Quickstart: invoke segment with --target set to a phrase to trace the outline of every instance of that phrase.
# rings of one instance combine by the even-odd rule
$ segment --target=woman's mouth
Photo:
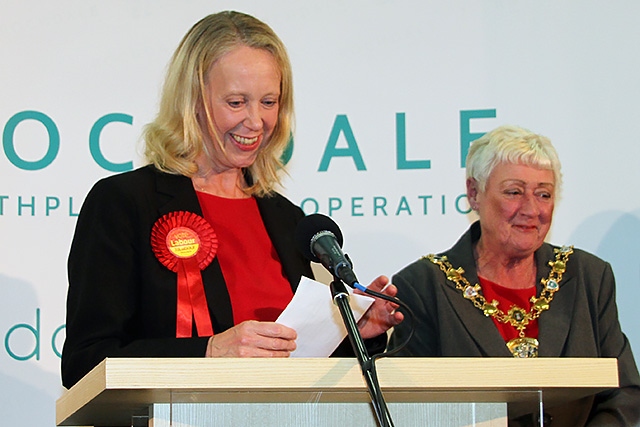
[[[239,135],[233,134],[231,135],[235,142],[239,143],[241,145],[246,146],[250,146],[254,144],[258,141],[259,137],[259,136],[252,137],[250,138],[241,136]]]
[[[522,231],[532,231],[537,230],[537,227],[533,225],[515,225],[516,228],[521,230]]]

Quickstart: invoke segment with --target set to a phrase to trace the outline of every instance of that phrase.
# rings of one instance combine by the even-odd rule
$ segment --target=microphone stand
[[[362,337],[359,331],[352,311],[348,301],[349,295],[343,282],[339,278],[335,277],[330,286],[334,303],[338,306],[340,312],[347,330],[348,336],[361,368],[362,373],[367,385],[369,394],[377,417],[378,423],[381,427],[393,427],[393,423],[389,413],[380,388],[375,370],[375,366],[374,362],[368,354]]]

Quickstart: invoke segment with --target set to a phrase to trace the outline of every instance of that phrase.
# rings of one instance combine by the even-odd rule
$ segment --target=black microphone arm
[[[349,304],[349,295],[343,282],[338,278],[334,278],[330,286],[334,302],[338,307],[347,331],[350,342],[360,366],[362,374],[365,380],[378,423],[380,427],[393,427],[394,425],[390,415],[379,384],[375,367],[374,359],[369,356],[363,339],[359,331],[351,308]]]
[[[336,223],[328,217],[320,214],[314,214],[306,217],[301,220],[296,230],[296,241],[301,252],[312,261],[321,263],[333,275],[333,280],[330,286],[333,300],[338,307],[352,347],[358,361],[369,392],[379,426],[384,427],[393,427],[393,423],[391,418],[380,387],[375,369],[375,359],[370,357],[356,323],[349,301],[349,294],[346,289],[345,284],[365,292],[366,288],[359,283],[353,271],[352,264],[348,257],[342,252],[341,248],[343,241],[342,234]]]

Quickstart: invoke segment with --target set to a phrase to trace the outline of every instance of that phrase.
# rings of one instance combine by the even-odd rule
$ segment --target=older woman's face
[[[471,206],[478,211],[482,232],[481,236],[483,247],[510,256],[526,256],[531,254],[541,246],[550,228],[554,208],[555,186],[553,171],[519,164],[498,164],[488,178],[484,192],[479,192],[474,181],[467,182],[468,195]]]
[[[206,85],[207,99],[218,138],[223,142],[226,151],[223,152],[215,141],[210,148],[213,152],[214,167],[220,171],[249,167],[254,161],[262,144],[266,144],[277,123],[278,118],[281,76],[275,58],[268,51],[241,45],[223,56],[213,64],[208,74]],[[206,130],[206,123],[201,124]],[[207,116],[200,114],[201,118]]]

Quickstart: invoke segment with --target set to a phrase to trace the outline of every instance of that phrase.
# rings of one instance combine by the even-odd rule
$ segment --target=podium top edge
[[[321,392],[325,397],[338,396],[340,401],[345,395],[353,396],[366,393],[366,385],[356,358],[300,358],[278,359],[244,358],[107,358],[58,399],[56,403],[56,419],[58,425],[63,425],[83,413],[121,401],[123,396],[141,404],[158,403],[176,393],[205,393],[214,400],[229,393],[250,393],[257,398],[267,400],[276,396],[280,399],[299,399],[300,394]],[[546,358],[526,359],[504,358],[391,358],[378,359],[376,369],[383,392],[418,399],[443,392],[453,396],[472,392],[477,396],[494,395],[501,401],[506,393],[540,391],[551,391],[565,395],[583,396],[618,387],[617,359],[608,358]]]

